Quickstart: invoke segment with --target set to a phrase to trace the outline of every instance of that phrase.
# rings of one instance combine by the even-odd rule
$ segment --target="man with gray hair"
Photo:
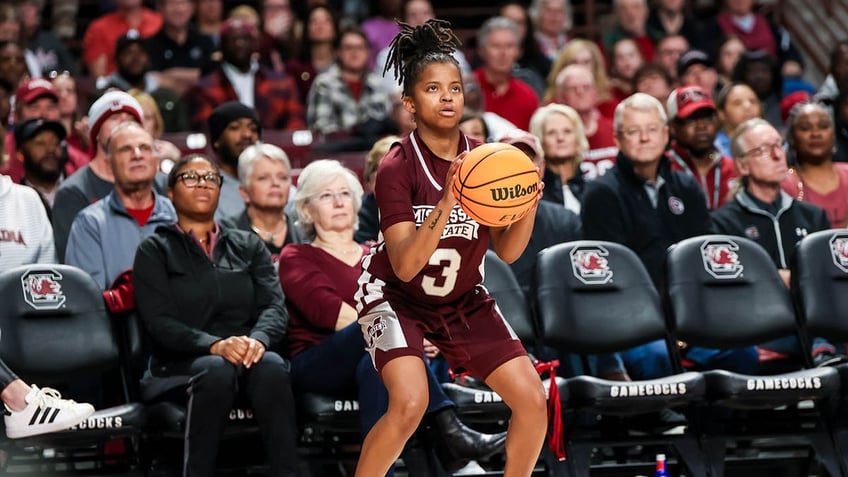
[[[495,17],[484,22],[478,33],[478,52],[483,65],[474,72],[483,92],[486,111],[493,112],[508,120],[520,129],[528,130],[530,119],[539,104],[538,96],[528,84],[514,77],[513,72],[520,53],[518,26],[511,20],[503,17]]]
[[[114,178],[114,190],[100,200],[82,210],[76,217],[71,228],[65,256],[67,264],[75,266],[89,273],[103,290],[107,289],[120,274],[132,267],[137,247],[144,238],[152,234],[158,226],[176,223],[176,214],[170,200],[154,191],[154,181],[158,168],[158,161],[154,154],[152,136],[137,122],[124,122],[114,128],[106,143],[106,149],[110,167]]]
[[[584,239],[609,241],[626,245],[639,256],[657,287],[663,280],[665,255],[668,247],[683,239],[709,233],[710,219],[704,194],[698,183],[684,172],[672,170],[666,151],[669,135],[665,110],[659,100],[644,93],[637,93],[622,101],[616,108],[614,116],[615,141],[620,150],[614,167],[601,177],[586,184],[581,213]],[[664,340],[660,340],[619,353],[632,379],[652,379],[670,375],[673,371]],[[752,374],[756,371],[757,355],[753,347],[736,350],[718,350],[690,347],[682,351],[687,359],[702,369],[721,368]],[[676,416],[661,416],[672,424]]]

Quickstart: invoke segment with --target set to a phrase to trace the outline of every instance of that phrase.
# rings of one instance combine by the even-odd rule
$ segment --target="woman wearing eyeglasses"
[[[161,228],[139,245],[134,265],[133,279],[140,318],[151,336],[153,347],[149,367],[142,382],[148,395],[188,396],[183,476],[213,476],[220,438],[238,392],[245,395],[260,427],[271,476],[296,476],[296,442],[295,411],[287,363],[272,348],[284,338],[288,319],[278,279],[264,243],[254,233],[218,226],[214,219],[223,178],[216,165],[203,155],[192,155],[178,160],[168,177],[168,192],[177,214],[177,224]]]

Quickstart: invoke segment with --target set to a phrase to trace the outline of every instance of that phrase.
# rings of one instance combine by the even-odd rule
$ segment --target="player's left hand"
[[[428,340],[424,338],[423,343],[424,353],[427,358],[432,359],[438,356],[440,352],[439,349]]]

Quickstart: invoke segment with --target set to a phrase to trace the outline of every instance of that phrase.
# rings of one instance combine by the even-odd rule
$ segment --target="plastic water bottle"
[[[654,477],[670,477],[666,469],[666,458],[665,454],[656,454],[656,469]]]

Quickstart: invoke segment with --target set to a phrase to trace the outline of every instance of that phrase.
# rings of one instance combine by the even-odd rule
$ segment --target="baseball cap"
[[[684,75],[687,69],[693,65],[697,64],[701,64],[708,67],[713,67],[713,63],[708,54],[700,50],[693,50],[688,51],[681,56],[678,61],[677,70],[678,76]]]
[[[101,96],[98,100],[93,103],[89,110],[90,138],[92,144],[96,144],[96,138],[104,122],[112,115],[122,112],[126,112],[132,115],[138,123],[142,123],[143,110],[139,102],[127,93],[122,91],[109,91]]]
[[[66,131],[63,125],[56,121],[47,120],[42,118],[31,119],[15,125],[14,136],[16,145],[22,145],[43,131],[48,130],[52,131],[58,136],[60,140],[64,140],[66,136]]]
[[[138,44],[143,46],[141,47],[145,47],[145,41],[142,37],[138,30],[134,29],[130,29],[127,33],[120,37],[117,41],[115,49],[114,54],[117,57],[124,49],[133,44]]]
[[[538,138],[529,132],[519,129],[514,129],[505,134],[498,142],[509,144],[524,150],[521,146],[525,146],[536,156],[530,158],[534,160],[538,160],[543,158],[543,153]]]
[[[668,98],[666,107],[668,115],[671,120],[678,119],[687,119],[698,110],[705,109],[716,110],[715,104],[709,94],[702,88],[698,86],[687,86],[673,89]]]
[[[58,101],[58,97],[52,84],[50,81],[42,78],[34,78],[26,81],[20,85],[15,94],[15,101],[20,104],[27,104],[46,96]]]
[[[220,36],[225,36],[237,33],[243,33],[255,36],[259,35],[258,34],[257,26],[252,23],[238,18],[230,18],[223,22],[220,31]]]

